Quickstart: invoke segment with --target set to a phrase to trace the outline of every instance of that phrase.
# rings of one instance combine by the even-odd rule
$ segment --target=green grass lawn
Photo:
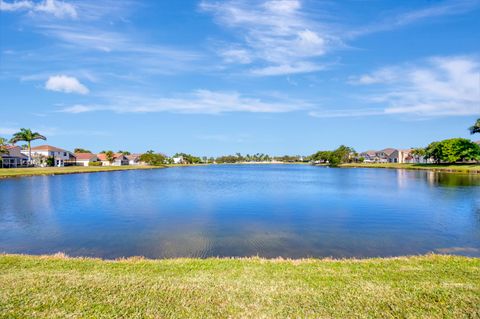
[[[81,173],[86,173],[103,172],[125,170],[152,169],[159,168],[164,168],[157,166],[133,166],[127,165],[129,166],[79,166],[57,167],[47,167],[43,168],[39,167],[29,168],[6,168],[0,169],[0,178],[15,177],[25,176],[48,175],[72,174]]]
[[[0,318],[7,318],[120,318],[354,318],[480,318],[480,258],[433,255],[384,259],[344,260],[266,260],[257,258],[241,259],[177,259],[155,260],[131,259],[116,261],[105,261],[97,259],[77,259],[60,256],[42,256],[0,255]]]
[[[447,172],[470,173],[480,173],[480,164],[409,164],[387,163],[349,163],[347,164],[341,164],[340,167],[355,167],[378,168],[405,169],[417,169],[424,170],[443,171]]]

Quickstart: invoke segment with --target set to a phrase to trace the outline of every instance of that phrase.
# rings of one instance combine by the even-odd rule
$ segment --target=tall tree
[[[74,153],[91,153],[91,151],[86,149],[80,148],[75,148],[74,151]]]
[[[28,158],[29,164],[31,161],[31,143],[32,141],[41,139],[42,140],[46,140],[47,138],[37,132],[33,132],[29,129],[21,128],[20,132],[15,133],[12,138],[10,142],[13,144],[17,143],[15,142],[23,141],[27,142],[28,148]]]
[[[480,146],[473,142],[467,139],[461,138],[453,138],[438,142],[434,142],[427,146],[426,150],[426,157],[431,158],[437,163],[443,162],[446,163],[453,163],[457,162],[473,160],[477,161],[480,160]]]
[[[107,151],[106,150],[105,155],[106,159],[112,164],[115,159],[115,153],[112,152],[114,151],[109,151],[111,150]]]
[[[1,138],[0,136],[0,155],[3,154],[7,154],[8,152],[6,147],[7,145],[7,140],[5,138]]]
[[[469,128],[471,134],[480,133],[480,118],[478,119],[477,120],[474,125]]]

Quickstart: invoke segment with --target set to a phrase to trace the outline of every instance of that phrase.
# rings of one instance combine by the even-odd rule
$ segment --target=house
[[[360,153],[359,156],[362,158],[364,158],[364,162],[376,162],[378,161],[378,157],[376,155],[377,151],[371,150]]]
[[[377,159],[378,157],[378,162],[384,162],[382,163],[388,162],[389,157],[396,149],[391,148],[387,148],[380,151],[377,151],[376,153]]]
[[[36,165],[41,166],[46,166],[46,161],[50,156],[54,161],[54,165],[59,167],[69,165],[75,165],[76,160],[74,154],[66,150],[56,147],[48,145],[40,145],[42,146],[31,147],[31,159]],[[24,149],[26,150],[21,150],[21,153],[27,156],[29,155],[28,149]]]
[[[0,155],[1,161],[1,167],[4,168],[14,168],[19,167],[26,166],[28,161],[28,157],[25,155],[21,153],[21,148],[18,146],[11,145],[7,145],[6,148],[7,152],[6,154],[2,154]]]
[[[177,156],[179,157],[175,157],[171,158],[173,159],[174,164],[185,164],[185,160],[184,160],[183,156]]]
[[[412,153],[412,149],[408,149],[404,150],[397,149],[392,152],[388,157],[388,162],[391,163],[414,163],[415,159]]]
[[[76,161],[77,165],[82,166],[89,166],[91,162],[92,163],[96,162],[100,162],[96,154],[88,153],[75,153]]]
[[[100,153],[102,154],[97,154],[97,158],[102,162],[102,166],[122,166],[129,165],[129,161],[127,157],[124,155],[120,153],[116,153],[114,154],[114,158],[112,162],[109,161],[105,153]]]
[[[141,154],[129,154],[131,155],[126,155],[127,160],[128,158],[129,164],[130,165],[145,165],[145,162],[141,161],[140,158]]]
[[[474,142],[479,145],[480,145],[480,140],[478,141]]]

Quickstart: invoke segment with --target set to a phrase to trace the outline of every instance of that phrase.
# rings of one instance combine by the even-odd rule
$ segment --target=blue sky
[[[471,0],[443,1],[360,1],[281,0],[259,1],[128,1],[54,1],[0,0],[0,136],[8,137],[20,127],[27,127],[47,135],[49,144],[66,148],[82,147],[97,151],[107,149],[140,152],[151,149],[172,155],[176,152],[187,152],[199,155],[216,155],[234,153],[307,154],[345,144],[358,150],[422,146],[432,141],[452,137],[470,137],[467,129],[480,115],[480,1]]]

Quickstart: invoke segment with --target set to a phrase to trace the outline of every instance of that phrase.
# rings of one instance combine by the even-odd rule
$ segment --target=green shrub
[[[98,161],[99,162],[89,162],[88,166],[102,166],[102,162]]]

